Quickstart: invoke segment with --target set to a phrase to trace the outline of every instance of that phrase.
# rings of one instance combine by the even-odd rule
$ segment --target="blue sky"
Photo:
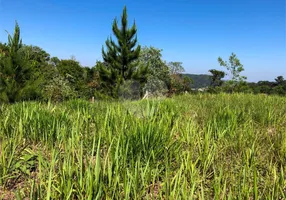
[[[247,76],[249,81],[272,80],[279,75],[286,77],[285,9],[286,11],[285,0],[148,0],[44,0],[0,0],[0,42],[7,42],[7,30],[12,33],[16,19],[19,23],[21,30],[23,42],[39,46],[55,57],[63,58],[69,58],[73,55],[85,66],[93,66],[97,60],[101,60],[101,48],[108,36],[112,34],[111,27],[114,17],[121,17],[123,6],[127,6],[130,25],[136,20],[138,31],[138,40],[141,45],[152,46],[163,50],[163,59],[170,61],[181,61],[187,73],[207,74],[209,69],[213,68],[223,70],[216,61],[220,55],[225,61],[232,52],[236,53],[245,68],[243,75]]]

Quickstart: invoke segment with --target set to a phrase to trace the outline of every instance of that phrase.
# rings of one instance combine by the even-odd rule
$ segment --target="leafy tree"
[[[186,92],[190,92],[191,90],[191,85],[193,82],[193,80],[189,77],[182,74],[174,74],[172,75],[171,76],[171,89],[169,91],[169,95],[176,94],[178,94]]]
[[[50,59],[50,55],[45,51],[39,47],[37,46],[27,45],[23,45],[21,49],[21,52],[25,58],[33,62],[30,64],[32,64],[36,66],[46,64],[48,64],[48,62]]]
[[[169,62],[168,64],[169,70],[171,75],[180,74],[184,72],[185,71],[182,65],[182,62]]]
[[[268,81],[260,81],[256,84],[257,86],[255,87],[259,88],[259,93],[270,94],[271,94],[272,88],[274,87],[275,83]]]
[[[68,81],[70,85],[76,92],[79,98],[80,97],[85,98],[87,95],[87,79],[86,70],[81,66],[79,62],[74,59],[69,59],[67,60],[60,60],[56,67],[57,68],[60,75],[64,77],[64,79]]]
[[[152,46],[148,47],[146,46],[142,48],[140,52],[139,61],[140,64],[146,66],[144,67],[148,67],[148,75],[153,75],[157,76],[160,80],[165,80],[166,83],[169,81],[164,79],[166,79],[166,75],[167,77],[169,73],[169,68],[165,61],[162,60],[162,56],[161,52],[164,50],[156,48]]]
[[[43,69],[49,65],[50,55],[45,51],[39,47],[37,46],[27,45],[23,45],[21,49],[19,50],[19,54],[21,54],[22,59],[25,60],[25,65],[29,66],[30,72],[31,76],[32,75],[28,81],[31,86],[32,82],[37,81],[39,84],[41,81],[41,86],[37,84],[37,89],[40,94],[39,89],[41,89],[43,84],[45,84],[45,81],[46,77],[45,73],[47,69]]]
[[[275,80],[278,86],[279,85],[283,85],[285,82],[284,77],[282,76],[278,76]]]
[[[100,91],[100,79],[98,70],[96,66],[95,66],[91,68],[87,67],[85,67],[83,68],[84,74],[84,83],[83,87],[82,87],[84,91],[84,95],[85,97],[90,99],[91,97],[96,96],[95,93],[99,91]]]
[[[286,82],[283,77],[284,76],[278,76],[275,80],[275,82],[269,81],[259,81],[256,83],[248,83],[249,89],[250,87],[255,94],[261,93],[268,94],[286,95]]]
[[[244,81],[245,83],[246,78],[245,76],[241,76],[240,73],[244,71],[244,68],[240,61],[237,57],[233,52],[229,58],[229,61],[223,61],[221,57],[218,58],[219,65],[225,67],[230,73],[229,75],[231,76],[231,80],[227,82],[227,86],[228,84],[232,93],[233,92],[238,88],[239,88],[239,84],[243,84]]]
[[[78,61],[73,60],[69,59],[70,60],[62,60],[58,63],[57,68],[60,74],[62,75],[72,83],[76,83],[82,80],[83,80],[84,76],[84,71],[82,67],[80,65]]]
[[[102,48],[102,53],[104,64],[99,64],[99,72],[101,80],[105,83],[106,88],[111,91],[111,95],[114,97],[118,97],[118,91],[119,87],[124,81],[129,80],[135,80],[143,84],[146,82],[147,68],[142,66],[138,66],[138,60],[140,53],[141,48],[139,44],[136,48],[137,42],[137,38],[136,34],[137,30],[135,23],[135,21],[133,25],[130,29],[128,28],[127,15],[127,10],[124,6],[123,13],[121,19],[121,28],[118,27],[117,19],[115,19],[112,26],[112,30],[117,40],[117,44],[111,37],[107,39],[106,44],[107,49]]]
[[[151,46],[149,47],[144,46],[141,50],[139,58],[139,64],[147,68],[148,66],[148,71],[147,80],[143,90],[144,90],[144,92],[148,91],[148,93],[152,96],[161,96],[167,93],[170,87],[171,82],[168,65],[162,59],[162,53],[161,55],[162,50]]]
[[[220,79],[223,79],[225,76],[226,75],[225,72],[214,69],[212,69],[208,71],[212,74],[212,78],[211,85],[213,87],[221,86],[223,83],[224,82]]]
[[[44,70],[45,70],[45,74],[46,78],[45,84],[43,87],[43,93],[44,91],[43,99],[46,100],[51,100],[56,102],[60,102],[66,100],[74,98],[78,95],[71,83],[64,76],[60,74],[58,69],[55,67],[51,66],[47,66]]]
[[[272,89],[275,91],[273,91],[275,94],[284,95],[286,94],[286,81],[285,81],[283,76],[278,76],[275,80],[276,84],[275,84],[276,86]]]
[[[57,57],[52,57],[49,62],[49,64],[54,65],[52,66],[56,66],[60,63],[60,59]]]
[[[169,62],[168,64],[171,81],[171,86],[169,90],[169,95],[174,94],[172,93],[179,94],[187,91],[191,91],[191,86],[192,82],[193,82],[191,78],[187,76],[184,76],[182,73],[185,71],[182,65],[182,62]]]
[[[286,91],[284,86],[283,88],[283,85],[278,85],[273,88],[273,92],[272,93],[280,95],[286,95]]]

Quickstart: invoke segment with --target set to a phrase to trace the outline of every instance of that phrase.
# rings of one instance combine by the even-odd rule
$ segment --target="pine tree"
[[[7,51],[3,57],[3,54],[0,58],[0,102],[13,102],[26,99],[30,99],[37,94],[35,92],[38,88],[38,84],[40,80],[36,80],[31,77],[33,77],[33,73],[27,59],[22,51],[23,49],[22,41],[20,38],[20,28],[17,22],[16,23],[13,36],[8,33],[8,38]]]
[[[0,97],[1,101],[6,101],[6,102],[15,100],[15,96],[17,95],[19,86],[18,82],[22,82],[21,79],[21,68],[18,64],[20,59],[19,60],[18,52],[22,46],[22,41],[20,38],[20,29],[18,23],[16,22],[13,38],[9,33],[8,36],[8,43],[7,47],[8,51],[5,55],[1,57],[0,64],[1,73],[0,74]]]
[[[137,30],[135,22],[131,28],[128,28],[127,13],[126,7],[124,7],[123,12],[121,19],[121,26],[119,29],[117,19],[115,19],[112,26],[112,30],[117,40],[117,44],[111,37],[105,42],[106,46],[106,50],[102,47],[102,54],[104,62],[100,65],[99,70],[101,80],[104,87],[109,90],[111,96],[117,97],[119,87],[126,81],[132,80],[137,81],[143,86],[146,81],[147,67],[139,66],[138,58],[139,58],[141,48],[139,44],[136,48],[137,42]]]
[[[16,21],[14,33],[13,38],[9,33],[8,36],[8,40],[9,54],[11,57],[15,56],[15,55],[22,46],[22,40],[20,38],[20,28],[17,22]]]

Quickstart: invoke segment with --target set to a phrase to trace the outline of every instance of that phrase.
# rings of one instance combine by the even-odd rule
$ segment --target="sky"
[[[167,61],[177,61],[182,62],[186,72],[194,74],[208,74],[209,69],[226,70],[219,65],[217,60],[220,55],[226,61],[233,51],[244,65],[245,71],[241,74],[248,77],[248,81],[273,80],[280,75],[286,77],[286,42],[285,37],[286,9],[285,0],[143,0],[38,0],[0,0],[0,42],[7,42],[7,31],[13,33],[15,22],[17,20],[21,29],[21,35],[24,44],[39,46],[52,56],[56,56],[62,59],[68,59],[74,56],[84,66],[94,66],[97,60],[102,60],[101,49],[107,38],[112,35],[111,25],[115,18],[120,19],[123,7],[127,5],[128,18],[130,26],[136,20],[138,41],[141,46],[152,46],[162,50],[163,59]]]

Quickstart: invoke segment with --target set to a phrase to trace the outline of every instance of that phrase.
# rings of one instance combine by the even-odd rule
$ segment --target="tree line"
[[[278,95],[286,95],[286,81],[283,76],[278,76],[274,82],[268,81],[259,81],[256,83],[246,82],[247,77],[240,75],[244,70],[244,68],[240,61],[237,57],[233,52],[229,58],[229,61],[224,61],[219,56],[218,60],[219,64],[227,69],[227,72],[221,71],[214,69],[208,70],[212,75],[211,81],[211,85],[208,89],[209,92],[217,93],[218,92],[225,92],[229,93],[236,92],[240,92],[257,94],[261,93],[271,95],[269,94]],[[231,79],[227,81],[222,80],[226,75],[230,75]]]
[[[70,59],[60,59],[56,57],[51,57],[49,53],[37,46],[23,44],[18,23],[16,22],[13,35],[9,34],[7,43],[0,43],[0,102],[14,102],[28,100],[42,100],[63,101],[69,99],[78,98],[89,99],[93,97],[100,99],[137,99],[142,98],[147,90],[150,95],[157,96],[163,95],[168,96],[185,92],[191,92],[192,80],[183,74],[184,70],[181,62],[167,62],[162,59],[162,50],[151,46],[142,47],[138,44],[137,35],[137,28],[135,22],[129,29],[128,24],[126,7],[124,7],[120,22],[115,18],[112,27],[114,38],[110,37],[105,41],[105,47],[102,47],[102,61],[97,61],[94,67],[84,67],[73,57]],[[286,88],[284,79],[281,76],[274,85],[267,83],[250,84],[246,83],[246,77],[239,75],[244,69],[236,55],[232,54],[229,59],[229,62],[218,59],[220,65],[226,67],[231,77],[231,81],[222,81],[226,73],[214,69],[210,70],[212,77],[211,85],[208,90],[210,92],[232,92],[249,91],[262,92],[270,90],[274,90],[281,94],[285,94]],[[270,88],[265,86],[268,84]]]
[[[56,101],[61,101],[74,98],[81,98],[88,99],[93,96],[97,98],[105,99],[114,98],[112,99],[125,98],[134,99],[142,97],[145,91],[149,91],[152,95],[166,95],[177,94],[185,90],[190,90],[190,80],[181,74],[184,70],[181,62],[167,62],[162,59],[162,50],[154,47],[142,47],[137,44],[137,30],[135,22],[129,29],[127,18],[127,11],[125,6],[121,19],[121,26],[119,26],[117,19],[114,19],[112,30],[116,40],[110,37],[106,40],[105,45],[102,49],[102,53],[103,61],[97,61],[95,66],[90,68],[81,66],[79,62],[74,58],[68,59],[60,59],[56,57],[52,57],[44,50],[37,46],[27,45],[23,44],[20,35],[20,28],[17,22],[15,26],[14,35],[8,34],[8,43],[0,43],[0,98],[2,102],[13,102],[27,100],[45,100],[50,99]]]

